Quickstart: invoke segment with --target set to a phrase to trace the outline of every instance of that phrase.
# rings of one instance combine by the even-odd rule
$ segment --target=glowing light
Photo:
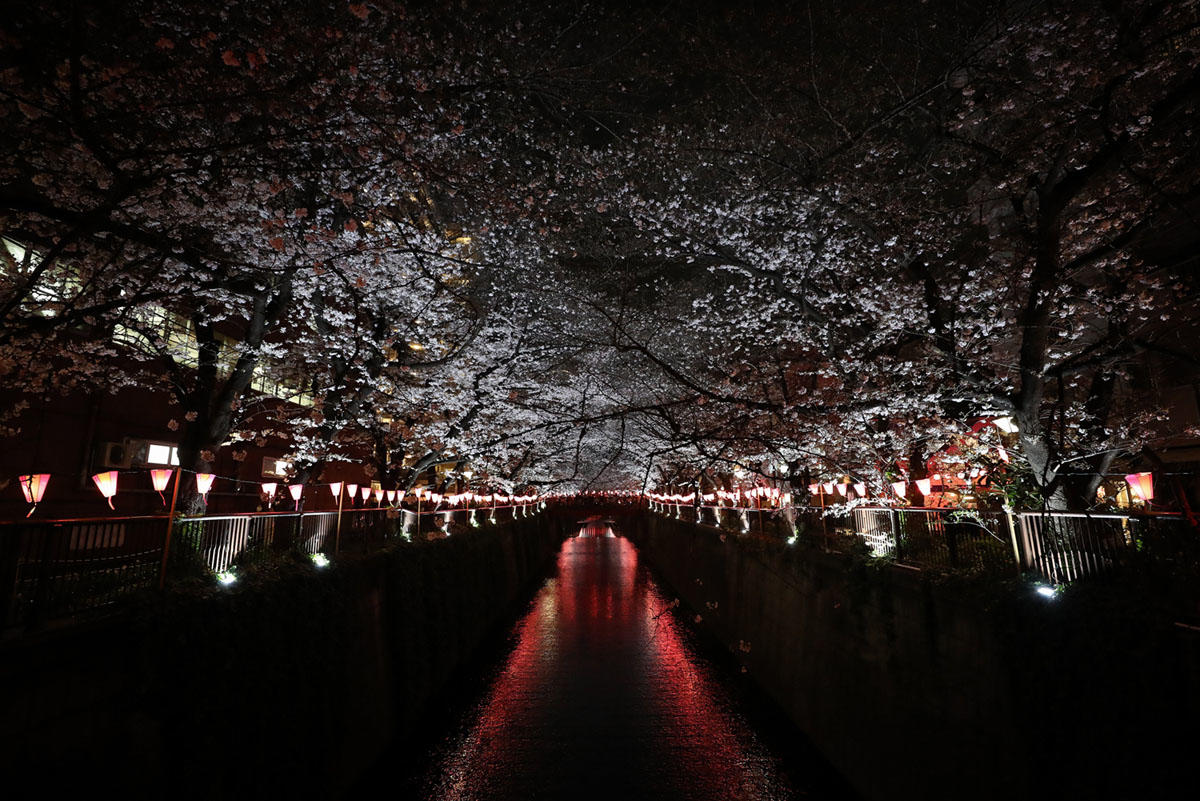
[[[377,488],[373,490],[374,499],[377,503],[381,502],[385,492],[381,488]]]
[[[173,471],[172,469],[154,469],[150,470],[153,488],[157,491],[161,493],[166,489]]]
[[[848,484],[836,484],[836,489],[839,495],[846,498]]]
[[[891,483],[891,488],[896,495],[900,497],[905,497],[907,492],[907,482],[903,481],[899,481]]]
[[[173,471],[170,469],[154,469],[150,470],[153,488],[159,493],[164,505],[167,503],[163,494],[168,484]]]
[[[395,503],[396,497],[396,490],[387,490],[386,495],[388,502],[390,505]]]
[[[262,492],[268,500],[272,500],[276,492],[278,486],[276,482],[263,482],[261,486]]]
[[[997,418],[992,421],[995,426],[1003,432],[1011,434],[1015,433],[1019,430],[1017,425],[1011,417],[1006,416]]]
[[[932,487],[931,479],[920,479],[915,482],[920,493],[924,496],[926,496],[930,494]]]
[[[1036,590],[1038,594],[1048,598],[1052,598],[1056,596],[1056,590],[1054,587],[1046,586],[1039,586]]]
[[[49,481],[50,474],[30,474],[19,476],[18,481],[26,502],[32,505],[26,516],[31,516],[42,499]]]
[[[1153,477],[1151,472],[1141,472],[1133,474],[1127,474],[1124,479],[1129,485],[1134,495],[1145,503],[1154,499]]]
[[[822,485],[822,487],[826,495],[833,495],[835,486],[833,482],[827,482]]]
[[[219,572],[216,577],[218,582],[223,586],[229,586],[235,583],[237,579],[236,575],[230,570]]]
[[[368,486],[363,486],[360,491],[361,495],[361,498],[364,503],[367,502],[371,492],[371,488]]]
[[[35,504],[40,502],[43,496],[51,474],[32,474],[19,476],[19,481],[21,489],[25,498],[26,502]]]
[[[346,491],[350,501],[352,504],[358,490],[358,485],[355,483],[347,483],[346,486]]]
[[[864,497],[866,496],[866,487],[865,483],[860,482],[853,485],[855,491],[859,496]]]
[[[208,502],[206,497],[212,486],[215,478],[214,474],[202,473],[196,473],[196,483],[197,491],[205,504]]]
[[[820,484],[810,484],[808,488],[810,494],[815,495],[819,494],[821,489]]]
[[[330,562],[326,555],[322,553],[315,553],[311,555],[311,559],[315,566],[319,568],[323,568],[329,565]]]
[[[289,493],[293,499],[296,505],[296,509],[298,510],[301,497],[303,492],[304,486],[303,484],[293,484],[288,486]]]
[[[94,474],[91,478],[102,495],[107,501],[110,508],[115,510],[112,500],[117,491],[118,474],[115,470]]]
[[[332,482],[329,486],[331,493],[334,498],[340,498],[340,496],[343,484],[342,482]]]

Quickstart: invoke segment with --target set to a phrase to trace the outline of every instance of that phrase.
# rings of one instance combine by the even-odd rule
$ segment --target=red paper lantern
[[[1144,502],[1148,502],[1154,499],[1153,477],[1151,472],[1141,472],[1133,474],[1126,474],[1125,479],[1135,496]]]
[[[31,516],[42,499],[49,481],[50,474],[31,474],[19,476],[18,481],[26,502],[32,504],[27,516]]]
[[[102,495],[107,501],[111,509],[115,510],[112,500],[117,491],[118,473],[115,471],[108,471],[93,475],[92,479],[95,484]]]
[[[208,502],[206,497],[212,486],[215,478],[214,474],[202,473],[196,473],[196,485],[198,494],[200,495],[205,504]]]
[[[164,505],[166,505],[165,497],[163,494],[168,484],[173,471],[172,469],[155,469],[150,471],[151,473],[152,484],[155,490],[159,493]]]
[[[342,482],[332,482],[329,486],[331,493],[335,498],[339,498],[341,493],[342,486],[343,486]]]

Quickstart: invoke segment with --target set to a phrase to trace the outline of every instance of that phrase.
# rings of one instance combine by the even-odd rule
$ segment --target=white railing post
[[[889,521],[894,547],[894,559],[899,563],[902,559],[902,550],[900,532],[898,518],[898,512],[893,508],[889,508],[888,513]]]
[[[1022,550],[1019,543],[1016,524],[1014,520],[1014,515],[1011,509],[1006,506],[1004,512],[1010,534],[1011,543],[1013,551],[1014,561],[1018,575],[1022,572],[1025,566],[1022,557]]]

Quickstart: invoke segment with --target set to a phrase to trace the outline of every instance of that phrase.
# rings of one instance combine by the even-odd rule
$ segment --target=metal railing
[[[291,550],[307,553],[368,552],[399,536],[444,530],[429,519],[447,512],[443,509],[421,510],[424,526],[415,525],[418,516],[415,511],[381,507],[322,512],[282,512],[169,518],[165,516],[0,522],[0,630],[29,629],[53,620],[80,619],[103,613],[108,607],[139,591],[165,586],[166,580],[218,574]],[[495,511],[490,507],[477,510],[480,525]],[[494,509],[511,510],[514,517],[528,508],[503,506]],[[457,509],[452,512],[460,521],[470,510]]]
[[[971,510],[859,508],[853,510],[854,532],[871,548],[872,554],[916,566],[984,572],[1012,571],[1014,563],[1011,534],[1006,515],[1002,512],[980,512]]]
[[[162,516],[113,519],[79,519],[55,521],[51,523],[25,521],[0,527],[0,607],[5,623],[22,622],[35,617],[47,618],[81,614],[102,609],[141,589],[154,586],[158,580],[167,518]]]
[[[227,571],[238,562],[265,556],[277,545],[285,548],[296,539],[295,534],[309,515],[323,513],[274,513],[270,514],[210,516],[179,518],[173,533],[176,544],[171,547],[193,555],[215,574]]]
[[[710,509],[720,518],[712,521],[736,532],[801,540],[828,550],[842,551],[865,546],[873,556],[913,567],[998,575],[1022,572],[1056,585],[1107,572],[1115,566],[1140,558],[1171,563],[1174,568],[1200,573],[1200,536],[1179,516],[1073,513],[1044,511],[1015,513],[939,508],[856,507],[847,514],[810,507],[787,508],[792,525],[786,528],[781,525],[782,509],[764,510],[775,522],[771,527],[760,522],[765,512],[754,507],[698,507],[690,514],[707,523]],[[689,519],[688,506],[652,505],[652,510],[682,520]]]
[[[1107,572],[1138,557],[1157,562],[1175,562],[1189,570],[1200,566],[1200,536],[1180,517],[1163,515],[1137,516],[1106,514],[1020,513],[1018,530],[1018,550],[1022,568],[1039,574],[1057,584]]]

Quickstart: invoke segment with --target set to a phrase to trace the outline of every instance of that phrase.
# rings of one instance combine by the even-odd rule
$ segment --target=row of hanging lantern
[[[509,504],[522,505],[538,502],[538,494],[519,495],[460,493],[444,495],[422,488],[413,491],[415,499],[439,506],[444,500],[449,506],[477,504],[496,506]],[[717,490],[712,493],[700,493],[702,503],[729,501],[729,506],[739,506],[742,500],[780,507],[790,506],[792,496],[774,487],[758,487],[748,490]],[[385,497],[390,507],[402,502],[406,494],[406,490],[390,490],[354,483],[332,482],[328,486],[335,499],[340,499],[343,488],[350,503],[359,497],[364,507],[372,498],[380,508]],[[30,508],[26,516],[32,516],[45,494],[51,475],[47,473],[19,475],[18,484]],[[817,497],[822,493],[852,499],[851,490],[859,499],[868,495],[865,483],[831,482],[809,484],[809,493]],[[1152,472],[1141,472],[1124,475],[1132,496],[1143,502],[1151,502],[1155,497]],[[118,471],[106,471],[92,475],[92,481],[111,509],[116,509],[112,501],[118,490]],[[693,504],[698,493],[668,494],[650,492],[644,496],[660,505]],[[170,469],[151,469],[150,474],[153,488],[167,505],[164,493],[174,472]],[[217,476],[209,473],[195,473],[197,493],[205,503]],[[912,482],[924,498],[932,493],[934,481],[942,479],[939,474],[930,478],[918,479]],[[279,486],[278,482],[262,482],[260,490],[268,502],[273,501]],[[298,510],[305,484],[288,484],[288,491]],[[907,497],[909,481],[897,481],[889,485],[898,499]],[[971,478],[975,479],[983,474],[973,469]]]
[[[708,503],[728,501],[730,506],[739,506],[742,500],[752,501],[757,500],[760,505],[784,507],[790,506],[791,496],[773,487],[758,487],[748,490],[717,490],[712,493],[701,493],[700,498],[703,503]],[[812,496],[837,496],[850,500],[869,496],[865,482],[836,482],[830,481],[811,484],[807,487]],[[1154,500],[1153,474],[1149,471],[1124,475],[1133,497],[1145,503]],[[929,478],[891,482],[890,487],[897,499],[907,498],[910,482],[924,498],[933,493],[935,482],[943,482],[943,477],[938,473]],[[696,497],[696,493],[682,494],[651,493],[646,493],[646,498],[659,505],[671,505],[692,504]],[[984,477],[984,471],[980,468],[972,468],[969,475],[972,482]]]
[[[737,489],[730,491],[718,489],[711,493],[700,493],[698,497],[703,504],[711,504],[722,505],[725,501],[730,506],[739,506],[743,500],[760,507],[780,507],[791,506],[792,496],[776,487],[761,486],[745,490]],[[674,505],[693,504],[697,497],[696,491],[686,494],[667,494],[650,492],[644,496],[656,504]]]
[[[690,504],[694,502],[696,496],[694,492],[686,495],[676,494],[647,493],[647,497],[655,502],[672,505],[685,504]]]
[[[444,501],[451,506],[470,503],[523,505],[537,501],[538,495],[506,495],[499,493],[482,495],[471,492],[444,495],[425,489],[417,489],[414,494],[418,499],[439,505]],[[700,495],[704,503],[724,502],[736,507],[744,499],[774,506],[790,506],[791,496],[773,487],[758,487],[748,490],[720,490]],[[364,505],[373,498],[380,506],[385,497],[391,506],[404,499],[405,490],[390,490],[352,483],[333,482],[328,485],[334,498],[340,498],[343,486],[351,503],[358,497]],[[19,477],[19,482],[27,503],[31,503],[30,516],[44,497],[50,474],[32,474]],[[811,493],[850,497],[850,487],[860,497],[867,496],[865,483],[827,482],[808,486]],[[118,471],[108,471],[93,475],[92,480],[111,508],[118,489]],[[1144,501],[1153,499],[1151,473],[1138,473],[1126,477],[1137,497]],[[658,503],[673,505],[694,503],[696,492],[685,494],[648,493],[646,497]],[[166,503],[164,492],[174,471],[170,469],[155,469],[150,471],[153,486]],[[205,502],[215,480],[214,474],[198,472],[195,476],[197,492]],[[275,482],[263,482],[260,487],[267,501],[273,500],[279,485]],[[304,484],[289,484],[287,489],[297,507],[303,494]],[[920,479],[914,482],[923,496],[933,491],[931,479]],[[901,481],[890,485],[898,497],[905,497],[908,482]]]
[[[843,498],[852,499],[851,489],[859,497],[866,497],[868,491],[864,482],[844,482],[836,483],[831,481],[821,483],[809,484],[808,489],[810,494],[818,496],[822,494],[829,495],[836,494]]]
[[[483,495],[470,492],[465,492],[446,495],[440,494],[424,488],[419,488],[413,492],[418,499],[438,505],[444,502],[450,506],[468,505],[474,503],[485,505],[524,505],[538,501],[538,494],[518,495],[508,495],[497,493]]]
[[[50,474],[43,473],[18,476],[18,482],[26,502],[32,505],[25,517],[32,516],[38,505],[42,500],[50,480]],[[119,475],[118,471],[104,471],[91,476],[92,481],[111,509],[115,510],[113,499],[117,493]],[[158,492],[166,506],[166,500],[163,494],[174,471],[173,469],[154,469],[149,471],[153,488]],[[197,493],[206,501],[206,497],[212,486],[215,476],[207,473],[195,473]]]
[[[385,497],[390,507],[402,502],[407,491],[401,489],[385,490],[381,488],[353,483],[331,482],[328,486],[334,498],[340,501],[344,496],[352,505],[357,497],[364,506],[372,499],[381,508]],[[499,494],[479,495],[470,492],[444,496],[424,488],[413,493],[418,500],[432,501],[436,506],[446,501],[451,505],[474,502],[489,504],[528,504],[538,500],[537,494],[521,495],[509,495]],[[47,472],[18,476],[18,482],[26,502],[31,505],[26,517],[32,515],[43,498],[51,477]],[[105,471],[92,475],[91,480],[111,509],[115,510],[113,500],[117,493],[120,473],[116,471]],[[168,503],[164,494],[175,471],[171,469],[153,469],[149,471],[153,488],[161,496],[164,506]],[[195,473],[196,491],[205,504],[216,478],[212,473]],[[280,486],[278,482],[262,482],[260,486],[262,496],[269,502],[273,501]],[[298,509],[306,484],[286,484],[288,492]]]
[[[444,502],[450,506],[468,505],[472,503],[487,505],[513,504],[520,505],[531,503],[538,499],[537,494],[523,495],[506,495],[498,493],[482,495],[471,492],[442,494],[423,487],[413,490],[413,496],[416,500],[439,506]],[[344,485],[346,496],[353,504],[355,497],[359,497],[364,505],[372,499],[380,506],[385,498],[390,507],[402,502],[407,493],[403,490],[387,490],[377,487],[348,483]],[[287,486],[294,500],[298,503],[305,484],[292,484]],[[342,482],[334,482],[328,485],[335,499],[341,498]],[[271,483],[263,483],[264,494],[271,498],[278,484]]]
[[[405,494],[405,490],[384,490],[380,487],[366,485],[360,486],[356,483],[331,482],[328,486],[334,498],[340,504],[343,497],[349,500],[352,506],[356,497],[361,497],[361,503],[365,506],[373,497],[378,507],[382,507],[382,502],[386,498],[390,506],[394,506],[399,498],[401,502]],[[298,506],[305,484],[288,484],[289,493]],[[278,484],[271,482],[263,483],[263,494],[269,499],[273,498]],[[344,487],[346,496],[341,493]]]

